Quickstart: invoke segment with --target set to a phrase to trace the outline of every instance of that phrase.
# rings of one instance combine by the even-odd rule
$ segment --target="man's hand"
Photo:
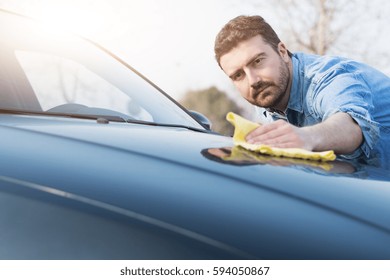
[[[255,144],[263,144],[268,145],[273,147],[284,148],[302,148],[308,150],[313,150],[309,140],[310,138],[306,131],[294,126],[283,120],[277,120],[277,121],[270,123],[265,124],[257,128],[247,135],[246,140],[248,143]]]
[[[338,112],[323,122],[315,125],[300,128],[292,125],[283,120],[279,120],[272,123],[262,125],[247,135],[246,139],[248,143],[255,144],[265,144],[273,147],[286,148],[302,148],[311,151],[318,151],[333,150],[337,153],[342,154],[346,154],[351,153],[359,147],[363,141],[363,137],[361,129],[357,123],[346,113]]]

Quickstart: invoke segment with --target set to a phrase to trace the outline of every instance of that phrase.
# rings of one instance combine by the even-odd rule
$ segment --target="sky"
[[[236,16],[243,14],[249,15],[261,14],[279,34],[278,20],[269,9],[261,8],[258,4],[267,0],[245,0],[239,1],[227,0],[58,0],[0,0],[0,6],[45,20],[50,24],[57,25],[81,34],[94,40],[115,53],[147,77],[174,98],[179,99],[189,90],[199,90],[215,86],[232,96],[239,96],[232,84],[215,62],[213,49],[215,36],[225,23]]]
[[[215,61],[213,49],[216,34],[228,20],[240,14],[253,14],[253,7],[250,1],[238,3],[238,1],[222,0],[130,0],[0,0],[0,6],[40,18],[52,23],[57,24],[93,39],[118,55],[155,83],[174,98],[179,99],[186,91],[202,89],[215,85],[222,90],[234,93],[234,88]]]

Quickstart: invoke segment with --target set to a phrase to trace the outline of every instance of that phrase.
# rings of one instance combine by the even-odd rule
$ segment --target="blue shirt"
[[[293,78],[290,96],[285,117],[291,124],[301,127],[316,124],[325,120],[330,116],[338,112],[348,113],[359,125],[363,131],[364,140],[362,144],[350,157],[356,157],[362,154],[369,158],[374,153],[380,152],[389,166],[390,163],[390,78],[377,70],[367,65],[341,57],[321,56],[300,53],[296,53],[292,55]],[[272,114],[273,119],[280,118],[280,114]]]

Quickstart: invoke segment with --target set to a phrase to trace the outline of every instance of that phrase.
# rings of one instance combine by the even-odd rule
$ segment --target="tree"
[[[271,8],[279,19],[281,38],[287,45],[291,51],[303,51],[322,55],[326,54],[346,56],[363,61],[384,70],[388,65],[384,64],[384,61],[388,61],[390,57],[390,52],[382,47],[385,44],[372,44],[380,38],[386,38],[388,31],[387,17],[390,11],[389,4],[383,0],[372,0],[369,2],[354,0],[278,0],[270,2],[256,2],[255,7],[264,7]]]
[[[230,111],[234,112],[238,114],[243,114],[243,109],[239,106],[227,96],[225,92],[219,90],[215,87],[211,87],[203,90],[193,91],[188,91],[180,101],[181,104],[188,109],[197,111],[205,115],[212,123],[212,130],[218,132],[222,134],[232,136],[234,129],[232,125],[226,121],[226,114]]]
[[[290,34],[287,38],[289,45],[298,50],[305,51],[322,55],[326,54],[336,43],[338,39],[349,24],[349,19],[344,16],[344,21],[336,26],[333,20],[343,14],[350,1],[340,0],[316,0],[312,1],[306,0],[302,1],[292,0],[276,0],[278,8],[276,11],[278,17],[286,19],[285,22],[286,24],[282,26],[283,34]]]

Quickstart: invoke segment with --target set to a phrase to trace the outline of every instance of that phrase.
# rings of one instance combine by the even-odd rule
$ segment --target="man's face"
[[[269,44],[265,43],[261,36],[259,35],[242,42],[236,47],[221,57],[220,64],[223,70],[229,77],[237,88],[242,96],[249,102],[255,105],[266,108],[274,108],[282,110],[287,106],[291,81],[290,59],[288,55],[287,50],[283,44],[279,42],[279,52],[276,52]]]

